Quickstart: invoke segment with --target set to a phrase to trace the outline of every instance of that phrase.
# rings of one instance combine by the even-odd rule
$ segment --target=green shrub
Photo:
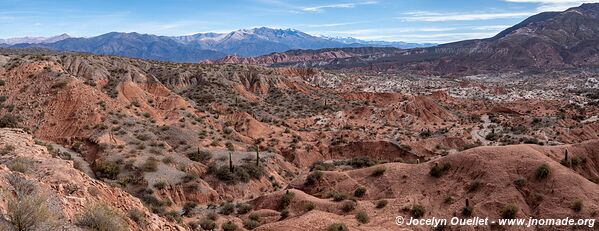
[[[539,166],[536,171],[536,177],[538,180],[542,180],[548,177],[550,173],[550,169],[548,165],[547,164],[543,164]]]
[[[48,198],[39,194],[32,182],[16,175],[8,175],[6,178],[10,184],[14,189],[14,197],[13,193],[3,194],[3,199],[6,199],[6,214],[7,220],[14,228],[14,230],[37,230],[50,222],[51,215],[48,206]],[[1,224],[0,228],[4,226]]]
[[[252,220],[259,221],[260,221],[260,217],[257,213],[253,213],[249,215],[248,218]]]
[[[203,163],[208,161],[212,158],[212,154],[210,152],[202,150],[197,150],[199,151],[195,151],[187,153],[187,156],[190,160]]]
[[[225,231],[234,231],[238,229],[238,226],[234,223],[232,221],[228,221],[224,223],[221,226],[222,230]]]
[[[522,187],[526,185],[527,183],[526,179],[522,178],[519,178],[515,180],[514,179],[513,184],[518,187]]]
[[[123,215],[122,215],[113,208],[107,205],[99,204],[98,204],[87,207],[85,210],[79,217],[77,221],[78,225],[86,227],[96,231],[124,231],[128,230],[128,226],[126,220]]]
[[[147,172],[156,172],[158,167],[158,161],[154,158],[150,157],[145,160],[141,167],[142,171]]]
[[[422,205],[414,205],[411,210],[411,213],[414,218],[420,218],[425,215],[426,210],[425,209]]]
[[[578,199],[574,201],[571,206],[571,209],[576,212],[580,212],[582,210],[583,206],[583,204],[581,200]]]
[[[33,161],[27,158],[19,156],[20,157],[17,157],[8,164],[8,168],[13,171],[24,173],[25,173],[32,167],[33,163]]]
[[[315,209],[315,204],[312,202],[307,202],[304,207],[304,208],[306,211],[310,211],[314,209]]]
[[[294,197],[295,196],[293,192],[286,191],[286,193],[282,195],[283,196],[279,199],[278,204],[277,206],[279,210],[282,210],[288,207],[291,203]]]
[[[379,209],[386,207],[386,206],[388,203],[388,201],[384,199],[380,199],[382,200],[378,200],[376,203],[376,206],[375,207]]]
[[[10,114],[6,114],[1,117],[0,118],[0,128],[18,128],[19,126],[20,119],[17,117]]]
[[[372,176],[376,177],[381,176],[386,172],[386,168],[382,167],[376,167],[371,174],[371,176]]]
[[[107,162],[97,162],[95,166],[95,170],[97,177],[101,178],[105,178],[113,180],[116,180],[117,177],[120,172],[120,169],[117,163],[113,162],[105,161]]]
[[[449,170],[451,166],[450,163],[444,163],[438,164],[440,163],[435,163],[432,167],[429,173],[432,176],[436,178],[438,178],[442,176],[445,172]]]
[[[508,204],[510,205],[506,205],[503,209],[502,207],[501,213],[501,217],[505,219],[512,219],[516,218],[517,212],[518,212],[518,208],[514,205]]]
[[[232,203],[226,202],[228,203],[222,204],[224,205],[220,208],[219,213],[225,215],[229,215],[233,213],[235,209],[235,207]]]
[[[349,231],[348,227],[345,224],[341,223],[336,223],[329,225],[330,226],[326,229],[329,231]]]
[[[190,215],[192,212],[197,206],[198,205],[194,202],[186,202],[183,207],[183,211],[185,215]]]
[[[467,192],[473,192],[477,190],[482,184],[483,183],[479,180],[477,179],[475,180],[468,185]]]
[[[345,200],[348,197],[344,194],[339,192],[331,192],[330,195],[333,199],[333,200],[338,202],[341,201]]]
[[[287,218],[288,216],[289,218],[289,210],[287,209],[283,209],[280,213],[280,220],[283,220]]]
[[[360,212],[358,212],[355,216],[356,220],[361,223],[364,224],[368,223],[369,222],[369,218],[366,212],[362,211]]]
[[[346,212],[346,213],[354,210],[356,205],[357,204],[353,201],[348,200],[348,201],[343,202],[340,209],[342,210],[340,211]]]
[[[243,225],[246,229],[251,230],[255,229],[256,228],[261,225],[260,224],[258,221],[250,219],[247,219],[243,221]]]
[[[317,161],[313,163],[310,168],[310,171],[329,171],[335,169],[335,167],[334,165],[329,163],[325,163],[321,161]]]
[[[156,189],[161,190],[165,188],[166,186],[166,182],[162,181],[158,181],[160,182],[157,182],[153,185]]]
[[[214,230],[216,227],[216,223],[212,220],[205,218],[201,220],[200,221],[200,227],[204,230]]]
[[[310,186],[315,185],[322,179],[322,175],[323,175],[321,171],[317,170],[312,172],[306,177],[306,179],[304,183],[305,186]]]
[[[146,221],[143,213],[141,210],[134,208],[128,211],[128,217],[132,220],[139,225],[144,225]]]
[[[354,196],[356,197],[360,197],[364,196],[367,190],[365,187],[358,187],[354,192]]]
[[[245,214],[251,211],[252,210],[252,206],[248,204],[244,203],[240,204],[238,204],[237,207],[237,214]]]

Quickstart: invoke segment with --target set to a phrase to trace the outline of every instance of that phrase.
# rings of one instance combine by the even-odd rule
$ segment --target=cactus
[[[566,148],[565,153],[565,159],[567,162],[568,158],[568,151]]]
[[[234,168],[232,160],[232,154],[233,153],[229,152],[229,169],[231,173],[234,172]]]
[[[256,166],[258,167],[260,163],[259,148],[259,146],[256,146]]]

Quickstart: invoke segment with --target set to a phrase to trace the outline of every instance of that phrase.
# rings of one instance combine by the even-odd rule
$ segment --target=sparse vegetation
[[[329,231],[349,231],[348,227],[345,224],[341,223],[336,223],[329,225],[330,226],[326,229]]]
[[[204,230],[214,230],[216,228],[216,224],[213,220],[206,218],[204,218],[200,220],[200,227]]]
[[[330,197],[334,198],[333,199],[333,201],[337,201],[337,202],[345,200],[347,197],[347,195],[343,193],[334,191],[330,193]]]
[[[243,221],[243,224],[244,228],[249,229],[247,230],[252,230],[258,227],[259,225],[260,227],[260,223],[258,221],[250,219],[247,219]]]
[[[304,183],[305,186],[311,186],[315,185],[321,180],[323,175],[321,171],[319,170],[318,170],[311,172],[306,178],[306,179]]]
[[[51,215],[48,207],[47,198],[39,193],[35,188],[32,182],[30,181],[15,175],[9,175],[8,180],[14,189],[14,196],[10,196],[6,197],[7,201],[7,207],[6,209],[8,220],[15,230],[22,231],[36,230],[51,220]]]
[[[426,210],[425,209],[422,205],[414,205],[411,209],[411,213],[412,217],[416,218],[420,218],[425,215]]]
[[[18,156],[20,157],[17,157],[8,164],[9,169],[13,171],[24,173],[25,173],[32,167],[33,163],[30,159],[24,157]]]
[[[235,207],[232,203],[226,202],[221,207],[219,211],[219,213],[225,215],[229,215],[235,212]]]
[[[436,178],[437,178],[441,177],[444,173],[450,169],[451,167],[450,163],[444,163],[438,164],[440,163],[434,163],[429,173],[432,176]]]
[[[107,205],[101,204],[96,204],[87,207],[84,212],[80,215],[77,221],[78,225],[86,227],[96,231],[124,231],[128,230],[128,225],[127,225],[125,217],[113,208]]]
[[[118,175],[119,175],[120,171],[119,165],[117,163],[109,161],[106,161],[102,162],[96,162],[95,167],[95,172],[98,178],[105,178],[113,180],[116,180]]]
[[[518,208],[514,205],[510,204],[508,205],[507,205],[500,211],[501,215],[502,218],[507,219],[512,219],[516,218],[518,210]]]
[[[371,174],[371,176],[372,176],[376,177],[381,176],[386,172],[386,168],[382,167],[376,167]]]
[[[361,223],[364,224],[365,224],[369,222],[369,217],[367,213],[363,211],[358,212],[355,216],[356,220]]]
[[[354,192],[354,196],[356,197],[360,197],[364,196],[367,190],[365,187],[358,187]]]
[[[467,192],[474,192],[478,189],[479,189],[482,184],[482,181],[478,180],[480,179],[476,179],[470,183],[467,188]]]
[[[349,200],[346,201],[342,203],[340,208],[341,210],[342,211],[346,213],[354,210],[356,206],[356,202]]]
[[[378,200],[376,203],[376,204],[375,208],[380,209],[386,207],[386,206],[388,203],[388,201],[384,199],[380,199],[382,200]]]
[[[14,116],[11,114],[5,114],[1,117],[0,118],[0,128],[18,128],[20,119],[18,117]]]
[[[294,192],[286,191],[281,197],[278,201],[278,202],[277,206],[279,210],[282,210],[288,207],[291,203],[296,194],[292,193]]]
[[[210,152],[198,149],[197,151],[187,153],[187,157],[191,160],[193,161],[200,162],[204,163],[208,161],[212,158],[212,154]]]
[[[234,231],[238,229],[238,226],[234,223],[232,221],[228,221],[224,223],[221,226],[222,230],[225,231]]]
[[[577,199],[572,203],[571,208],[573,211],[578,212],[582,211],[583,205],[582,201],[578,199]]]
[[[542,180],[548,177],[550,173],[550,167],[546,164],[541,164],[536,170],[536,177],[538,180]]]

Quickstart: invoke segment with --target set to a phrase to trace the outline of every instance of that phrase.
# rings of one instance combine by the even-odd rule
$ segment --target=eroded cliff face
[[[76,230],[83,229],[76,225],[78,220],[83,214],[86,209],[98,204],[109,206],[124,218],[129,230],[153,230],[157,231],[166,230],[184,230],[183,228],[156,215],[147,210],[139,199],[116,187],[111,186],[101,181],[93,179],[75,168],[72,161],[60,159],[51,155],[45,146],[36,144],[32,136],[19,129],[0,129],[0,145],[2,152],[0,159],[0,226],[5,230],[11,230],[11,221],[10,214],[14,213],[9,205],[15,199],[17,191],[21,190],[24,184],[30,185],[35,193],[45,201],[42,205],[47,207],[50,218],[43,223],[43,227],[53,227],[57,229]],[[128,215],[135,212],[137,221],[132,220]]]

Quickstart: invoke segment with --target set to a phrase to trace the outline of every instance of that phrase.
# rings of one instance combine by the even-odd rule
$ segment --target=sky
[[[120,32],[135,32],[170,36],[209,32],[228,32],[239,29],[261,27],[266,27],[286,29],[291,28],[311,34],[338,37],[353,37],[357,39],[414,42],[428,42],[441,43],[469,39],[490,37],[534,14],[545,11],[559,11],[588,2],[599,2],[599,0],[580,1],[576,0],[303,0],[149,0],[0,0],[0,38],[6,38],[30,36],[51,36],[65,33],[78,37],[89,37],[115,31]]]

